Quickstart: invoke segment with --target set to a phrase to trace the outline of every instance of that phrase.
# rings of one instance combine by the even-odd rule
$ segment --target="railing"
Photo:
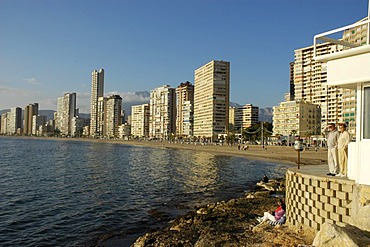
[[[367,24],[367,36],[366,45],[369,45],[370,35],[370,21],[368,17],[360,21],[353,24],[349,25],[319,34],[315,35],[313,40],[314,44],[314,59],[317,60],[321,60],[321,58],[327,55],[317,55],[317,47],[320,42],[318,41],[328,42],[334,44],[342,45],[342,46],[347,48],[348,49],[346,50],[360,47],[361,45],[356,44],[348,42],[342,40],[342,37],[338,39],[328,37],[338,35],[339,31],[340,32],[348,31],[355,28],[359,26],[362,26]],[[337,51],[337,53],[343,52],[344,49],[340,51]]]

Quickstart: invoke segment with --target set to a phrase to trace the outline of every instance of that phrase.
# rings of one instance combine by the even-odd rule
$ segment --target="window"
[[[363,110],[364,108],[363,117],[363,138],[366,139],[370,139],[370,87],[365,87],[364,90],[364,101]]]

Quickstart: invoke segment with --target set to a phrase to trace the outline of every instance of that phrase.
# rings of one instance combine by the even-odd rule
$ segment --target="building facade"
[[[293,136],[297,135],[302,137],[306,136],[317,135],[321,135],[321,111],[320,106],[313,104],[309,102],[299,101],[288,101],[286,102],[281,102],[279,106],[273,107],[273,133],[276,137],[277,135],[288,136]]]
[[[301,49],[295,50],[294,75],[294,86],[295,88],[294,93],[296,101],[303,101],[318,105],[321,107],[321,120],[322,132],[329,123],[338,123],[342,116],[343,104],[342,96],[343,94],[343,89],[336,86],[329,86],[326,84],[327,80],[327,73],[326,64],[314,60],[313,53],[314,55],[314,46],[310,46]],[[326,43],[322,43],[316,47],[317,53],[321,55],[329,54],[344,49],[341,45]]]
[[[111,138],[114,137],[119,137],[118,128],[122,123],[122,119],[121,115],[122,111],[122,97],[119,95],[113,95],[107,98],[106,107],[107,107],[106,114],[106,136]]]
[[[24,114],[23,133],[26,135],[32,135],[33,125],[33,116],[38,116],[38,113],[39,107],[38,103],[33,103],[35,104],[30,104],[26,106],[24,110]]]
[[[150,138],[168,139],[176,134],[176,94],[175,89],[170,87],[169,85],[165,85],[152,90],[151,89],[150,96],[150,110],[149,133]]]
[[[142,137],[146,138],[149,137],[149,123],[150,109],[149,104],[141,104],[143,105],[139,105],[133,106],[131,108],[131,116],[130,120],[131,128],[131,135],[134,137]]]
[[[90,126],[90,134],[91,136],[95,136],[99,134],[98,129],[98,102],[100,97],[103,97],[104,93],[104,69],[100,69],[99,71],[93,69],[92,76],[91,99]]]
[[[56,123],[56,127],[60,132],[61,135],[66,136],[72,136],[72,130],[75,128],[73,120],[77,115],[76,102],[76,93],[65,93],[64,96],[58,98],[57,103],[57,112],[55,121]]]
[[[259,120],[259,108],[258,106],[254,106],[251,104],[247,104],[242,107],[242,127],[244,128],[248,128],[255,124],[257,124]]]
[[[193,116],[194,94],[194,87],[191,83],[187,81],[188,82],[182,83],[176,88],[177,105],[176,128],[176,136],[181,137],[189,137],[193,135]]]
[[[203,138],[215,141],[219,134],[224,134],[228,133],[229,117],[229,104],[230,82],[230,62],[218,61],[213,60],[199,68],[195,70],[194,91],[194,137]]]

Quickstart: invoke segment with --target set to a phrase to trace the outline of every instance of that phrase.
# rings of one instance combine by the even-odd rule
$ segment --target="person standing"
[[[328,160],[329,172],[327,175],[335,176],[338,172],[338,152],[337,147],[339,135],[339,133],[336,129],[334,123],[328,125],[327,141],[328,153]]]
[[[348,152],[348,145],[350,142],[350,135],[346,128],[347,127],[345,123],[340,123],[339,126],[339,130],[340,134],[338,140],[338,157],[339,173],[336,175],[341,177],[345,177],[347,176],[347,172]]]

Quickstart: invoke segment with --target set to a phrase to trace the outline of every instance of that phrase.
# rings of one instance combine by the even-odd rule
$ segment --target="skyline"
[[[283,101],[284,93],[289,91],[289,62],[294,61],[294,50],[312,45],[313,35],[353,23],[367,16],[368,0],[310,1],[244,1],[240,0],[230,1],[215,0],[201,1],[73,1],[16,1],[0,1],[0,4],[0,91],[0,110],[8,108],[21,107],[35,102],[39,103],[41,109],[55,110],[57,98],[68,92],[77,92],[77,106],[81,112],[90,113],[91,74],[93,70],[103,68],[105,72],[105,95],[112,93],[119,94],[123,97],[123,104],[138,91],[149,91],[163,85],[169,85],[175,88],[182,82],[189,81],[194,85],[194,70],[213,60],[222,60],[230,62],[230,101],[243,105],[249,103],[262,107],[272,107]]]

